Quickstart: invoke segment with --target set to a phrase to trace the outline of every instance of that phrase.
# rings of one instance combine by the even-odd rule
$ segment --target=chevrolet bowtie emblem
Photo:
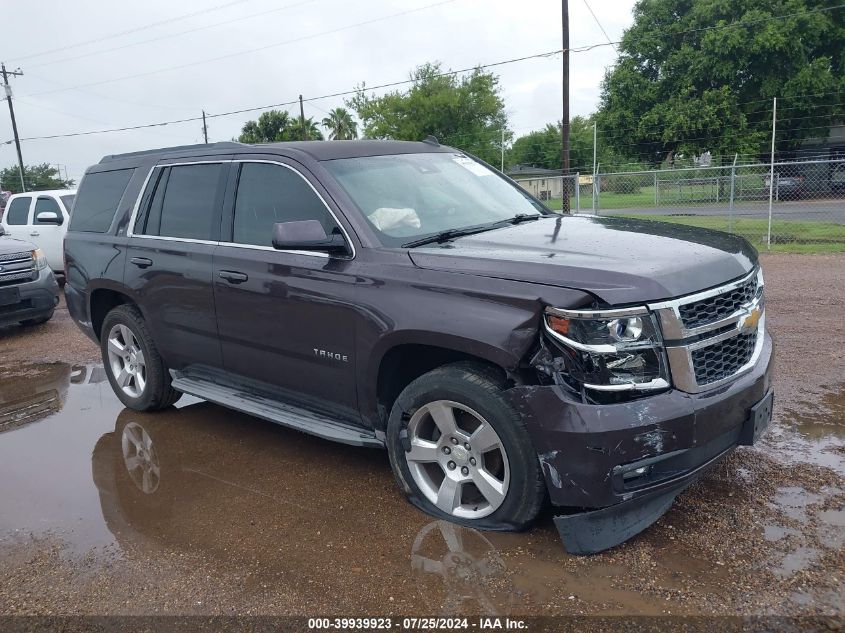
[[[740,322],[740,330],[744,333],[750,333],[757,329],[762,313],[762,308],[756,307],[742,320]]]

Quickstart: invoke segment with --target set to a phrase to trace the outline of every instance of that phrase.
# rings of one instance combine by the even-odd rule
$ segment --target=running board
[[[203,375],[192,375],[181,372],[172,371],[172,387],[178,391],[218,404],[291,428],[325,439],[351,445],[369,447],[384,448],[384,443],[370,430],[341,422],[315,412],[244,390],[235,386],[221,383]]]

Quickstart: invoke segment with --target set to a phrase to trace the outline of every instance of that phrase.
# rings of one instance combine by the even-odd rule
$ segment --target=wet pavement
[[[122,408],[97,363],[7,362],[0,336],[0,613],[105,613],[430,614],[787,614],[808,613],[845,614],[845,366],[829,367],[819,393],[787,387],[802,376],[780,371],[778,412],[772,432],[761,447],[741,449],[684,494],[658,523],[626,544],[594,557],[574,557],[565,553],[547,511],[530,531],[520,534],[484,533],[433,519],[415,509],[399,494],[384,452],[335,444],[188,397],[169,411],[145,415]],[[69,323],[65,336],[82,336]]]

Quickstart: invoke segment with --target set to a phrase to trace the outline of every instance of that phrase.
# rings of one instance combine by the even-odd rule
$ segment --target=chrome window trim
[[[228,159],[181,162],[158,164],[151,167],[143,183],[134,205],[127,228],[126,235],[130,238],[157,239],[167,241],[204,244],[242,248],[308,256],[327,259],[331,256],[327,252],[276,249],[271,246],[194,239],[163,236],[154,236],[134,233],[134,227],[141,203],[155,169],[167,167],[204,164],[251,163],[273,164],[287,168],[303,179],[319,199],[332,217],[344,236],[352,251],[352,255],[343,259],[353,260],[357,253],[354,243],[345,228],[324,198],[308,179],[297,169],[285,163],[279,161],[243,158],[245,159]]]

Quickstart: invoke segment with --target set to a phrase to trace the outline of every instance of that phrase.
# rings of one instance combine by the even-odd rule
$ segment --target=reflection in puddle
[[[507,568],[499,552],[481,532],[440,520],[429,523],[421,529],[414,540],[411,553],[411,569],[424,574],[432,574],[442,578],[445,592],[444,614],[465,613],[470,603],[474,603],[472,607],[486,614],[497,615],[499,611],[491,595],[494,591],[513,597],[513,589],[505,582],[506,591],[491,585],[503,575]]]

